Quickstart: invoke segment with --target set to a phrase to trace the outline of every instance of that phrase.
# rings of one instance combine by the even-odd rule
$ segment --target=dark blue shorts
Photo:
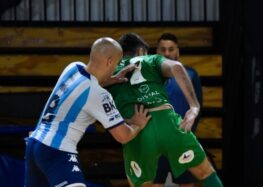
[[[37,187],[35,186],[42,187],[54,186],[63,187],[75,183],[82,183],[84,187],[85,182],[83,174],[80,168],[79,161],[76,154],[57,150],[47,146],[35,140],[30,138],[28,141],[26,151],[26,158],[25,187]]]
[[[158,167],[155,179],[154,178],[154,183],[157,184],[164,184],[168,175],[168,172],[171,172],[171,169],[168,161],[166,157],[162,156],[159,159],[158,163]],[[197,180],[189,171],[185,171],[183,174],[176,178],[173,177],[173,182],[177,184],[187,184],[196,182]]]

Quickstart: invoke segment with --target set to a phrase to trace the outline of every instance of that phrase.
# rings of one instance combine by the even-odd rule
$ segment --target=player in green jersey
[[[196,176],[197,179],[202,180],[205,187],[222,187],[222,184],[215,171],[207,159],[204,151],[193,133],[190,131],[195,119],[199,112],[199,104],[197,100],[190,80],[183,66],[180,62],[167,59],[159,55],[146,55],[148,46],[141,37],[133,33],[129,33],[122,36],[119,41],[123,49],[124,54],[124,58],[118,65],[116,69],[115,74],[130,66],[137,66],[134,70],[127,74],[128,82],[113,85],[108,88],[114,99],[117,107],[121,114],[125,118],[130,118],[134,112],[134,103],[142,104],[149,110],[152,117],[145,129],[134,139],[128,143],[123,145],[125,169],[130,185],[136,187],[145,186],[151,186],[156,172],[158,159],[160,155],[165,155],[168,159],[174,176],[177,177],[187,169]],[[186,113],[183,119],[174,111],[168,100],[164,87],[164,83],[168,77],[174,77],[177,81],[185,96],[189,104],[190,108]]]

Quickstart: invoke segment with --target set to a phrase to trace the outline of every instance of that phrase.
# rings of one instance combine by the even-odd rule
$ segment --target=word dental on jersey
[[[144,94],[145,95],[141,95],[143,96],[137,98],[138,103],[139,102],[143,102],[148,104],[148,105],[156,103],[163,103],[164,101],[167,102],[167,100],[163,100],[163,99],[156,97],[158,98],[154,98],[154,101],[148,101],[147,100],[151,98],[151,100],[152,100],[152,96],[153,97],[161,94],[159,92],[155,90],[156,91],[151,91],[149,92],[150,89],[148,85],[146,84],[142,84],[138,89],[140,92]]]

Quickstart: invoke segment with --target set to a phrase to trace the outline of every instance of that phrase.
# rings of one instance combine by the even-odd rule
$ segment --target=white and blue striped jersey
[[[107,130],[123,123],[124,120],[117,109],[110,93],[100,86],[97,79],[85,70],[86,65],[81,62],[73,62],[65,68],[52,92],[42,113],[40,119],[36,128],[30,137],[35,139],[44,144],[59,150],[75,153],[77,153],[77,145],[89,125],[93,124],[97,119]]]

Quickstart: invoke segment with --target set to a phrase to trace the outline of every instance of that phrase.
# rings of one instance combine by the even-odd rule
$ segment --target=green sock
[[[218,176],[217,176],[216,172],[213,172],[213,173],[203,180],[203,183],[204,187],[223,187],[222,183]]]

